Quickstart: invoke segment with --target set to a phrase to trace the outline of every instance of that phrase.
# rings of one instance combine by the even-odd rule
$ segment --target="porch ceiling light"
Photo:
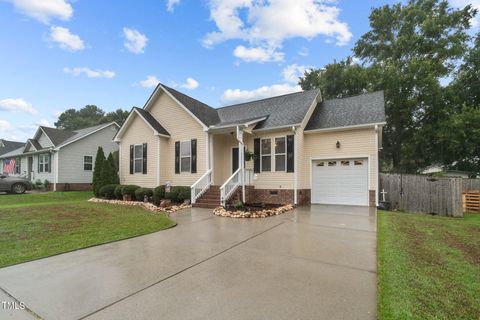
[[[336,147],[337,149],[340,148],[340,144],[341,145],[339,141],[336,142]]]

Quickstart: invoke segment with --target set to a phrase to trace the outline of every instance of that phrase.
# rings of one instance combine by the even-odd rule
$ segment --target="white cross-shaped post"
[[[386,201],[385,196],[385,194],[389,193],[387,192],[386,192],[383,188],[381,192],[382,196],[382,202],[385,202]]]

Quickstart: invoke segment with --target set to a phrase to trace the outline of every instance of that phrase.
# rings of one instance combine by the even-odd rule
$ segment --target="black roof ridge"
[[[312,91],[321,91],[318,89],[310,89],[308,90],[304,90],[281,95],[274,96],[266,98],[255,100],[249,101],[231,105],[215,108],[217,110],[227,108],[240,106],[246,104],[268,100],[278,98],[287,96],[291,95],[304,93]]]
[[[368,92],[364,92],[341,97],[326,99],[323,100],[326,101],[335,100],[351,98],[360,96],[373,94],[377,93],[381,93],[380,92],[384,94],[384,90],[375,90],[377,91]]]

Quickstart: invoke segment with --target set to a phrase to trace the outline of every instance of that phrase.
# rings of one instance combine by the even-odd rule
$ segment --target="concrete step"
[[[191,205],[193,206],[192,207],[202,208],[206,208],[213,209],[221,205],[217,204],[209,204],[199,203],[195,203]]]

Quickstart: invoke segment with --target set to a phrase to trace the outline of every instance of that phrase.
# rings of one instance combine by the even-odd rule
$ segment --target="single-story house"
[[[0,156],[0,164],[5,174],[19,175],[28,177],[32,181],[39,180],[43,181],[48,180],[51,184],[51,189],[55,191],[72,190],[89,190],[91,186],[95,158],[98,147],[102,147],[107,155],[118,150],[118,145],[111,139],[116,135],[119,126],[114,122],[72,131],[40,126],[33,137],[17,148]],[[9,168],[9,172],[5,172],[5,168]]]
[[[0,139],[0,156],[1,156],[12,151],[20,148],[25,145],[25,142],[21,142],[11,141],[3,139]],[[0,164],[0,174],[3,174],[3,165],[1,161]]]
[[[324,101],[319,90],[311,90],[218,108],[213,108],[176,90],[160,83],[142,108],[134,108],[114,139],[119,145],[120,180],[122,184],[135,184],[144,187],[154,187],[160,185],[191,186],[193,205],[208,207],[223,205],[235,195],[250,203],[287,203],[302,204],[313,203],[376,206],[378,198],[378,152],[382,142],[382,129],[385,124],[384,96],[383,91]]]

